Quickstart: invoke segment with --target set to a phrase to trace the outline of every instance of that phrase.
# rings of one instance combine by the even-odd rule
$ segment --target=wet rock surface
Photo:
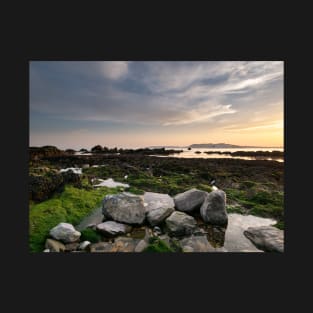
[[[284,232],[272,226],[262,226],[258,227],[250,227],[244,231],[244,235],[257,247],[262,250],[268,252],[284,252]]]

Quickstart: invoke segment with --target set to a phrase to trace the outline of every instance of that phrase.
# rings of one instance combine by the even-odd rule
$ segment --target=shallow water
[[[66,169],[61,169],[60,172],[66,172],[70,170],[71,170],[76,174],[77,174],[81,175],[82,173],[82,168],[64,168]]]
[[[95,187],[99,187],[106,186],[104,187],[114,188],[119,186],[122,187],[129,188],[129,185],[127,184],[114,181],[112,178],[111,178],[104,180],[100,179],[96,179],[100,181],[100,183],[92,186]]]
[[[265,218],[249,215],[243,215],[235,213],[230,213],[232,214],[228,214],[228,225],[226,230],[225,237],[224,248],[229,252],[263,252],[255,247],[250,240],[245,237],[243,233],[246,229],[250,227],[269,226],[274,224],[277,222],[273,219]]]
[[[76,226],[75,227],[76,230],[80,231],[87,228],[90,225],[98,224],[102,222],[104,215],[103,217],[102,211],[102,207],[99,207],[92,211],[90,214],[83,218],[81,222]]]
[[[282,148],[236,148],[221,149],[217,148],[193,148],[189,151],[188,148],[182,148],[180,149],[176,148],[172,150],[184,150],[180,153],[176,153],[168,155],[155,155],[153,156],[164,157],[189,158],[224,158],[233,159],[256,160],[274,160],[280,162],[284,162],[284,159],[280,157],[274,158],[263,156],[233,156],[225,154],[207,154],[203,152],[208,151],[217,151],[224,152],[247,151],[284,151],[284,149]],[[197,151],[202,153],[194,153]]]

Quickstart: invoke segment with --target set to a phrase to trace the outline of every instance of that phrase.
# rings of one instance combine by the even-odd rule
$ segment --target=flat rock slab
[[[125,234],[131,231],[131,226],[120,223],[119,223],[112,221],[107,221],[103,223],[97,225],[96,229],[100,232],[106,235],[113,236],[115,236]]]
[[[207,194],[207,192],[199,190],[194,188],[182,193],[178,194],[174,197],[175,208],[180,211],[185,212],[191,212],[196,210],[200,208],[204,201],[205,197]]]
[[[149,212],[151,210],[163,208],[174,208],[175,204],[173,198],[172,198],[167,194],[149,192],[145,192],[143,196],[145,208],[146,212]]]
[[[260,227],[250,227],[244,231],[244,235],[258,248],[267,252],[284,252],[284,231],[272,226],[262,226]]]

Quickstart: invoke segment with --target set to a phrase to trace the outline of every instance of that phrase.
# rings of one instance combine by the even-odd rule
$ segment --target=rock
[[[227,225],[228,221],[228,219],[226,209],[226,195],[224,191],[220,190],[215,190],[207,194],[203,203],[200,209],[200,213],[203,220],[207,223],[213,225],[223,226]]]
[[[167,194],[149,192],[145,192],[143,196],[145,205],[145,209],[147,213],[151,210],[163,208],[174,208],[175,204],[173,199]]]
[[[259,249],[244,235],[244,231],[251,227],[256,227],[273,225],[276,221],[272,219],[265,218],[249,215],[243,215],[235,213],[229,213],[228,216],[228,223],[225,235],[225,241],[223,246],[226,248],[228,252],[244,252],[249,251],[262,253],[263,251]]]
[[[169,236],[165,234],[158,237],[165,242],[168,246],[171,246],[171,240]]]
[[[131,231],[131,226],[119,223],[112,221],[108,221],[97,225],[96,229],[100,232],[106,235],[113,236],[124,234],[125,234]]]
[[[162,229],[161,231],[160,227],[156,226],[153,228],[153,234],[157,236],[162,234]]]
[[[135,248],[136,248],[140,240],[126,237],[119,237],[115,239],[111,252],[135,252]]]
[[[174,198],[175,208],[180,211],[187,212],[191,212],[200,208],[204,201],[205,197],[207,194],[207,192],[195,189],[191,189],[183,193],[177,194]]]
[[[82,184],[80,174],[76,172],[79,169],[74,169],[74,170],[70,170],[61,172],[61,176],[62,174],[64,184],[71,184],[75,187],[80,188],[82,187]],[[75,170],[75,172],[73,171]]]
[[[188,215],[188,214],[182,212],[174,211],[165,221],[166,225],[169,231],[170,235],[179,236],[189,235],[193,233],[197,226],[196,221],[193,217]]]
[[[54,171],[50,170],[40,175],[39,175],[35,173],[31,173],[29,176],[29,198],[30,200],[39,201],[43,201],[48,199],[57,189],[61,187],[64,182],[63,180],[63,176],[61,174],[53,172]]]
[[[71,251],[69,252],[76,250],[78,248],[79,244],[78,242],[73,242],[75,243],[70,243],[65,245],[65,251],[68,251],[66,252]]]
[[[91,166],[88,164],[83,164],[82,167],[84,169],[89,168]]]
[[[263,226],[259,227],[250,227],[244,231],[244,235],[258,248],[264,251],[269,252],[284,252],[284,231],[272,226]]]
[[[80,232],[76,231],[72,224],[66,223],[59,223],[59,224],[50,230],[50,235],[55,239],[63,241],[61,242],[69,243],[77,241],[80,238],[81,234]]]
[[[80,243],[78,247],[78,250],[86,250],[87,248],[91,243],[90,241],[84,241]]]
[[[89,245],[88,248],[89,251],[94,253],[95,252],[135,252],[135,249],[140,241],[141,240],[125,237],[119,237],[115,239],[114,243],[104,242],[102,242],[94,244]]]
[[[141,252],[148,246],[148,242],[146,242],[146,241],[142,239],[143,240],[140,240],[138,244],[136,246],[134,252]]]
[[[174,208],[157,208],[149,211],[148,211],[147,215],[147,219],[149,223],[153,226],[157,225],[161,223],[169,216],[174,212]]]
[[[94,243],[89,245],[87,249],[89,252],[94,253],[111,252],[113,244],[112,243],[104,242],[100,242],[98,243]]]
[[[209,242],[205,236],[190,236],[192,237],[185,238],[179,241],[183,252],[226,252],[226,249],[222,248],[214,248]]]
[[[102,212],[104,216],[115,221],[130,224],[142,224],[145,218],[145,210],[142,198],[136,195],[124,192],[116,195],[109,195],[105,197],[103,201]]]
[[[66,248],[63,243],[60,242],[52,239],[47,239],[45,244],[45,248],[50,250],[48,251],[51,252],[63,252],[67,249]]]
[[[42,251],[46,253],[51,251],[49,250],[51,249],[46,249]]]

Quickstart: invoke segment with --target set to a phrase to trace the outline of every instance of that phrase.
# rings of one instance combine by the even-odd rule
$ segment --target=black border
[[[291,166],[296,163],[296,155],[291,143],[294,138],[289,134],[298,128],[292,120],[297,113],[292,107],[295,102],[299,101],[298,94],[291,92],[291,82],[295,85],[296,79],[292,73],[297,66],[296,60],[287,55],[289,45],[285,34],[273,32],[271,37],[262,37],[258,31],[254,40],[247,36],[238,41],[238,36],[221,37],[214,41],[204,42],[213,38],[187,33],[193,37],[188,43],[181,33],[172,34],[165,40],[156,40],[152,33],[148,41],[143,38],[138,41],[118,38],[101,47],[94,45],[89,41],[79,44],[81,38],[73,36],[73,45],[69,48],[68,33],[63,38],[62,45],[48,36],[48,40],[38,41],[38,37],[19,41],[20,46],[15,47],[7,78],[11,85],[8,93],[6,113],[3,123],[3,144],[7,152],[5,162],[6,185],[4,192],[9,200],[6,206],[6,227],[5,234],[10,234],[6,253],[10,258],[7,264],[14,278],[7,289],[15,294],[15,284],[21,284],[26,289],[36,286],[36,297],[45,299],[47,291],[54,292],[51,297],[73,297],[75,303],[84,302],[88,295],[105,306],[105,302],[118,306],[123,304],[130,310],[141,306],[140,302],[141,298],[151,299],[150,306],[165,304],[167,300],[175,300],[186,309],[194,310],[202,302],[208,310],[214,302],[222,306],[227,302],[250,299],[255,301],[254,305],[259,306],[270,300],[279,305],[283,299],[277,299],[276,295],[293,267],[301,267],[295,254],[304,251],[300,238],[296,238],[302,228],[294,228],[300,219],[294,209],[299,209],[298,199],[294,194],[297,187],[292,178],[299,171]],[[27,188],[28,174],[29,113],[28,108],[28,60],[283,60],[285,64],[285,175],[286,251],[282,254],[256,254],[252,253],[238,254],[213,253],[209,254],[172,254],[164,255],[110,254],[88,256],[81,254],[32,254],[28,252],[27,236],[28,238],[28,192]],[[122,299],[118,296],[122,290],[136,297]],[[258,294],[254,289],[264,284],[266,289]],[[212,300],[208,290],[213,290],[214,297]],[[111,291],[109,299],[103,290]],[[304,138],[301,142],[297,137],[297,143],[305,143]],[[69,283],[74,290],[69,291]],[[162,300],[154,300],[160,296]],[[16,130],[13,135],[10,130]],[[51,288],[55,284],[57,289]],[[267,308],[273,308],[272,304]]]

